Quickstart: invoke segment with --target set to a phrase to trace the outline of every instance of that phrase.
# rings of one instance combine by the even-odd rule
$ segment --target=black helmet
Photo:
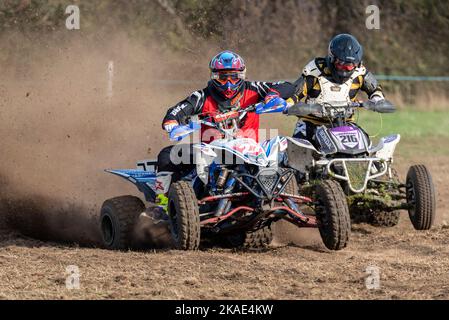
[[[328,65],[335,81],[342,83],[351,77],[356,67],[360,66],[363,56],[363,48],[354,36],[347,34],[339,34],[332,39],[329,45],[328,54]]]

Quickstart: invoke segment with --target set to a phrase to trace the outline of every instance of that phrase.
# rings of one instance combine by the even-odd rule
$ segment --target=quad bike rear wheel
[[[417,165],[410,167],[407,176],[406,184],[407,188],[407,203],[411,206],[408,210],[410,219],[413,225],[416,230],[429,230],[432,226],[435,218],[436,210],[436,203],[434,186],[430,172],[424,165]]]
[[[363,203],[364,205],[360,206],[358,201],[353,201],[349,207],[352,223],[368,223],[373,226],[378,227],[389,228],[397,226],[399,224],[401,211],[397,210],[391,211],[386,208],[384,200],[376,200],[370,199],[367,203]],[[381,197],[384,198],[390,195],[399,193],[398,187],[401,183],[397,171],[393,168],[391,168],[392,174],[392,178],[386,175],[379,179],[384,180],[387,189],[382,191]]]
[[[199,210],[196,196],[193,189],[187,181],[179,181],[172,184],[169,191],[169,200],[168,211],[171,223],[171,227],[170,227],[175,247],[180,250],[198,250],[200,243],[200,221]]]
[[[351,222],[355,224],[362,223],[368,223],[373,226],[378,227],[389,228],[394,227],[399,224],[400,216],[400,210],[388,211],[380,209],[367,208],[366,206],[358,207],[357,204],[352,204],[350,207]],[[370,204],[372,205],[372,201]]]
[[[399,224],[401,210],[389,211],[383,211],[375,210],[371,215],[369,222],[372,225],[376,227],[382,227],[387,228],[394,227]],[[399,176],[396,170],[392,167],[392,177],[394,185],[399,185],[400,181]]]
[[[262,228],[255,231],[247,232],[243,232],[235,234],[229,235],[226,238],[227,242],[230,246],[234,248],[249,249],[262,249],[267,247],[271,243],[273,239],[273,235],[272,231],[271,226],[266,226]]]
[[[369,223],[374,226],[377,227],[382,227],[387,228],[394,227],[399,224],[400,216],[400,211],[396,210],[397,211],[390,211],[392,212],[384,211],[376,211],[372,212],[370,218]]]
[[[316,197],[318,204],[315,209],[318,222],[319,231],[324,244],[328,249],[337,251],[346,247],[349,241],[351,227],[350,216],[346,196],[338,182],[331,180],[324,180],[317,185],[316,190]]]
[[[139,198],[132,196],[122,196],[111,199],[105,201],[101,208],[100,223],[103,245],[106,249],[117,250],[124,250],[131,247],[133,229],[140,214],[145,211],[145,206]]]

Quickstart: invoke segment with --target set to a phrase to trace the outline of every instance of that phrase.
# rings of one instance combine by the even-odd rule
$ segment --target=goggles
[[[353,71],[356,67],[357,66],[353,63],[348,63],[341,61],[337,59],[334,64],[335,64],[335,68],[340,71]]]
[[[233,84],[237,84],[240,80],[244,80],[245,78],[245,72],[212,72],[211,77],[211,79],[216,81],[221,84],[224,85],[229,82]]]

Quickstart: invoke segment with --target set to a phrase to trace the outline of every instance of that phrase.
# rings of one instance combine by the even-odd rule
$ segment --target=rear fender
[[[141,170],[132,169],[130,170],[106,170],[106,172],[113,174],[122,178],[130,182],[136,186],[140,192],[141,192],[145,195],[145,199],[150,202],[155,202],[156,196],[159,194],[164,194],[168,192],[171,183],[172,173],[170,172],[160,172],[158,173]]]

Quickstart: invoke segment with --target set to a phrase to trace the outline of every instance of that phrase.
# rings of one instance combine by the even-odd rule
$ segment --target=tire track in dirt
[[[403,217],[400,227],[384,230],[365,225],[357,226],[353,231],[352,240],[348,248],[339,252],[329,252],[318,242],[302,245],[277,246],[261,252],[245,252],[220,249],[206,249],[196,252],[164,251],[130,252],[116,252],[47,243],[20,237],[2,240],[0,246],[1,267],[0,276],[0,298],[11,298],[115,299],[344,299],[449,299],[449,290],[447,269],[449,265],[449,229],[438,229],[428,232],[414,232]],[[81,274],[81,290],[69,290],[65,288],[65,267],[73,264],[79,266]],[[377,266],[380,270],[380,289],[370,291],[365,287],[366,271],[367,266]]]

